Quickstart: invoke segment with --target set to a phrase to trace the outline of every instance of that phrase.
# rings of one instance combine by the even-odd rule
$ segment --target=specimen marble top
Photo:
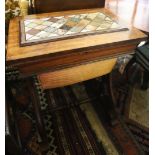
[[[123,28],[122,25],[125,25],[119,17],[113,14],[105,8],[99,8],[97,9],[91,9],[77,10],[57,12],[40,14],[30,15],[23,17],[19,17],[15,18],[10,21],[9,30],[7,50],[7,54],[6,58],[8,62],[31,58],[65,52],[66,51],[73,51],[79,49],[87,49],[91,47],[106,46],[113,45],[121,43],[132,42],[136,40],[146,40],[146,35],[131,25],[128,25],[124,28],[128,27],[129,29],[125,31],[119,31]],[[85,34],[90,33],[94,33],[95,29],[95,35],[85,35],[81,37],[72,37],[65,39],[57,39],[65,36],[64,34],[69,35],[78,35],[83,33]],[[21,31],[19,22],[21,22],[25,25],[23,34],[24,34],[25,40],[20,39]],[[112,30],[120,30],[110,33],[96,33],[96,30],[101,31],[107,31],[107,29],[111,31]],[[43,43],[42,40],[47,40],[49,39],[57,38],[53,41],[48,41]],[[27,46],[20,46],[22,43],[28,43]],[[65,26],[63,20],[67,19],[70,21],[67,20]],[[82,24],[77,22],[78,20],[82,20]],[[37,44],[32,43],[36,41],[41,42]],[[80,26],[75,28],[75,24]],[[102,23],[100,18],[103,18]],[[50,24],[55,24],[55,27]],[[31,44],[28,46],[29,42]],[[29,21],[33,21],[32,23]],[[41,24],[41,22],[45,24]],[[42,27],[40,30],[40,26]],[[70,20],[73,19],[73,21]]]
[[[102,33],[113,32],[125,30],[128,30],[128,28],[121,25],[102,12],[94,12],[90,13],[77,14],[61,16],[46,17],[38,19],[29,19],[21,20],[20,23],[21,33],[20,31],[21,43],[20,45],[23,46],[41,43],[50,41],[54,41],[62,39],[66,39],[76,37],[81,37],[85,35],[101,34]]]

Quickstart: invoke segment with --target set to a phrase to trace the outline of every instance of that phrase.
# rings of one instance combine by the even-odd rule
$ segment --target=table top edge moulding
[[[86,49],[94,47],[111,45],[112,44],[114,45],[118,43],[131,42],[135,41],[137,42],[142,40],[146,40],[147,36],[137,29],[131,26],[129,26],[129,30],[127,31],[114,32],[110,33],[100,34],[87,36],[83,36],[81,40],[81,38],[75,38],[62,40],[34,45],[22,47],[19,46],[19,20],[24,19],[40,18],[50,16],[66,15],[73,14],[95,12],[102,12],[110,16],[114,19],[121,23],[122,23],[122,20],[106,9],[104,8],[100,9],[98,8],[96,9],[91,9],[77,10],[69,11],[57,12],[40,14],[36,15],[32,15],[26,16],[22,18],[16,18],[10,21],[7,52],[7,57],[6,55],[7,62],[15,62],[19,60],[32,58],[45,55],[59,53],[65,53],[65,51],[74,51],[74,49]]]

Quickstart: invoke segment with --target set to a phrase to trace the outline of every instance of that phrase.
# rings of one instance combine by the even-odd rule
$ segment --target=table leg
[[[5,136],[6,142],[5,142],[6,144],[5,145],[6,153],[14,155],[20,155],[22,151],[22,146],[20,137],[19,133],[19,129],[16,121],[16,114],[15,103],[11,90],[10,86],[10,82],[6,81],[6,95],[5,112]]]
[[[108,74],[104,76],[103,75],[101,83],[100,98],[105,110],[107,119],[110,124],[112,125],[116,125],[117,123],[117,116],[114,106],[115,104],[114,103],[116,102],[114,97],[112,85],[112,79],[111,74]]]
[[[107,74],[109,75],[104,75],[104,76],[97,79],[94,79],[84,82],[86,87],[86,90],[89,96],[89,98],[93,98],[95,97],[97,98],[96,101],[92,102],[92,103],[94,107],[98,113],[99,116],[102,117],[103,121],[106,121],[110,123],[108,124],[115,125],[117,122],[117,116],[114,107],[115,98],[114,97],[112,87],[112,81],[111,74]]]

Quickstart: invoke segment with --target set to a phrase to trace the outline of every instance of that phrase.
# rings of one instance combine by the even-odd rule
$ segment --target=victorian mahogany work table
[[[29,15],[28,16],[15,18],[10,21],[9,30],[7,50],[6,61],[7,69],[11,71],[16,70],[19,79],[31,77],[35,75],[38,79],[41,85],[42,89],[47,89],[65,86],[80,82],[102,76],[110,73],[116,63],[117,57],[134,52],[134,50],[140,42],[146,40],[147,36],[137,29],[127,24],[128,30],[108,33],[102,33],[90,35],[85,35],[80,37],[76,37],[46,42],[24,46],[20,46],[20,32],[19,21],[22,19],[30,19],[47,17],[54,16],[61,16],[77,14],[83,14],[97,12],[102,12],[118,22],[122,23],[121,19],[113,14],[105,8],[99,8],[97,9],[87,9],[67,11],[56,12],[39,14]],[[39,130],[42,135],[42,125],[41,120],[38,114],[37,114],[40,129]],[[35,103],[35,111],[39,114],[39,109]]]

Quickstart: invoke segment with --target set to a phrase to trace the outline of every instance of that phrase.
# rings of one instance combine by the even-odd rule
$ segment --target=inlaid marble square
[[[49,36],[51,34],[45,31],[42,31],[37,34],[35,35],[40,38],[45,38]]]
[[[28,26],[26,27],[33,28],[37,26],[37,24],[32,22],[31,22],[25,26]]]
[[[31,40],[29,39],[33,37],[33,35],[27,34],[26,34],[26,39],[29,40]]]
[[[72,27],[65,24],[61,26],[60,29],[67,30],[67,31],[72,28]]]
[[[101,12],[95,12],[91,13],[77,14],[69,15],[52,17],[32,19],[28,19],[22,20],[20,22],[21,26],[21,34],[22,32],[21,39],[21,46],[30,45],[31,43],[35,44],[40,43],[43,41],[55,41],[55,40],[71,38],[78,37],[86,34],[97,34],[117,31],[126,30],[127,30],[127,28],[121,25],[112,19],[112,18]]]
[[[47,26],[45,25],[49,26],[53,24],[54,23],[49,21],[45,21],[41,24],[43,25]]]
[[[51,26],[47,27],[43,30],[46,32],[51,33],[53,32],[58,28]]]
[[[74,22],[78,22],[82,19],[75,17],[73,17],[69,20],[72,20]]]
[[[32,28],[32,30],[31,28],[28,32],[27,30],[27,33],[34,36],[35,35],[40,32],[42,32],[40,30]]]
[[[33,21],[33,23],[41,25],[39,24],[43,24],[44,21],[42,20],[38,20],[40,19]]]
[[[56,18],[51,17],[51,18],[48,19],[48,21],[52,22],[56,22],[60,19]]]
[[[75,26],[76,24],[77,26],[77,22],[75,22],[71,20],[70,20],[66,22],[65,25],[71,27],[71,28]]]
[[[63,35],[68,31],[64,29],[58,29],[53,33],[56,33],[58,36]]]
[[[47,25],[39,25],[34,28],[36,29],[42,30],[48,27]]]
[[[57,29],[61,27],[63,24],[55,23],[50,26],[48,27],[52,27]]]
[[[92,26],[98,27],[100,24],[99,22],[96,22],[94,21],[89,24]]]
[[[84,19],[82,20],[78,23],[77,24],[76,26],[69,30],[72,32],[77,33],[78,33],[84,29],[84,27],[86,27],[88,25],[89,21]]]
[[[29,40],[37,40],[41,37],[37,36],[32,36],[34,37],[29,38]]]
[[[28,27],[25,27],[25,32],[29,31],[30,30],[32,29]]]
[[[98,27],[91,25],[87,25],[82,31],[82,32],[93,31]]]
[[[88,19],[92,20],[99,14],[97,13],[91,13],[93,14],[88,14],[87,17]]]
[[[58,20],[55,24],[64,24],[68,21],[67,20],[66,18],[62,18]]]

